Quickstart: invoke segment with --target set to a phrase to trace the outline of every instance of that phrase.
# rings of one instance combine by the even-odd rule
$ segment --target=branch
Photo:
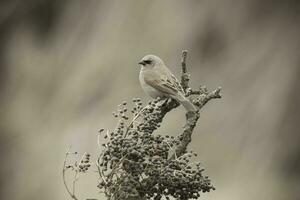
[[[182,53],[182,58],[181,62],[182,68],[181,83],[182,87],[185,92],[187,92],[187,90],[189,87],[189,82],[190,76],[187,71],[186,63],[187,55],[187,50],[183,50]]]
[[[191,141],[191,137],[195,126],[200,116],[199,112],[187,112],[186,115],[186,123],[183,129],[183,133],[179,136],[181,141],[181,142],[177,147],[175,151],[176,153],[176,155],[175,154],[170,158],[174,158],[175,156],[179,156],[183,155],[186,151],[188,145]],[[221,97],[220,93],[221,89],[220,87],[213,91],[208,94],[203,94],[196,100],[195,105],[197,105],[197,106],[199,110],[209,101],[213,99],[220,98],[222,98]]]
[[[64,161],[63,165],[63,169],[62,173],[63,177],[63,182],[66,189],[71,198],[75,200],[79,200],[78,199],[75,195],[74,192],[75,194],[75,181],[74,179],[73,182],[73,189],[72,193],[68,186],[66,182],[65,174],[67,169],[68,169],[66,165],[67,159],[68,155],[69,157],[71,147],[70,146],[67,150]],[[77,178],[77,173],[76,171],[75,179]]]
[[[199,108],[197,109],[200,109],[209,101],[213,99],[217,99],[222,97],[220,93],[221,91],[221,87],[219,87],[213,91],[209,93],[200,95],[195,101],[192,102]]]
[[[191,137],[195,126],[200,116],[199,112],[202,107],[209,101],[213,99],[220,98],[221,98],[220,91],[221,91],[221,87],[219,87],[215,90],[209,93],[207,91],[206,87],[200,87],[200,89],[196,91],[197,90],[192,90],[189,86],[189,80],[190,74],[188,74],[186,64],[187,51],[185,49],[182,53],[182,68],[181,83],[187,96],[194,95],[198,95],[197,99],[195,100],[190,100],[197,106],[198,110],[197,112],[193,112],[191,111],[186,113],[186,123],[183,129],[183,133],[179,136],[181,142],[177,147],[174,154],[171,157],[171,159],[174,159],[175,157],[179,157],[185,153],[188,145],[191,141]]]

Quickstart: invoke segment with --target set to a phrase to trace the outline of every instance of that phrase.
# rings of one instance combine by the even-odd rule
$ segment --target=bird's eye
[[[150,60],[145,60],[144,62],[147,64],[151,64],[153,62]]]

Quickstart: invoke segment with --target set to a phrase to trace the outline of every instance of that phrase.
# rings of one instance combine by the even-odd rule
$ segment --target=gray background
[[[125,100],[129,101],[134,97],[140,97],[145,101],[150,99],[141,90],[138,80],[139,67],[137,63],[144,55],[150,53],[159,55],[176,75],[180,76],[180,58],[182,49],[189,49],[188,68],[192,75],[192,86],[207,85],[210,90],[222,85],[224,99],[211,101],[202,111],[191,146],[199,155],[198,159],[202,161],[217,190],[201,197],[207,200],[251,200],[255,199],[274,200],[290,199],[295,200],[300,198],[299,186],[300,164],[299,116],[300,100],[299,96],[300,2],[295,0],[235,0],[219,1],[215,0],[167,1],[81,1],[32,0],[23,1],[13,0],[0,2],[0,152],[1,160],[0,175],[1,183],[0,191],[1,199],[17,200],[22,199],[39,200],[68,199],[61,180],[61,171],[65,150],[70,145],[79,152],[89,151],[94,160],[97,154],[97,129],[102,128],[112,128],[115,123],[111,113],[119,103]],[[163,134],[178,135],[184,122],[184,109],[181,107],[168,114],[159,132]],[[80,179],[78,193],[79,198],[96,197],[104,199],[97,191],[97,174],[91,171],[87,176]]]

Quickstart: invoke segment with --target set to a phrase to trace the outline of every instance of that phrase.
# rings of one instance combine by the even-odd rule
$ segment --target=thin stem
[[[97,160],[97,164],[98,172],[100,176],[100,177],[103,181],[106,185],[107,183],[107,181],[106,181],[103,173],[100,166],[100,160],[102,157],[102,155],[100,155]]]
[[[174,154],[175,159],[177,160],[177,157],[176,152],[170,145],[167,141],[164,141],[168,146],[170,149]]]
[[[62,175],[63,177],[63,182],[66,189],[71,198],[75,200],[79,200],[78,199],[75,195],[74,192],[74,188],[73,190],[73,194],[70,190],[67,184],[66,179],[66,174],[65,174],[67,169],[66,166],[67,158],[70,153],[71,145],[67,150],[63,165]]]
[[[77,169],[75,172],[73,183],[72,192],[72,196],[75,197],[75,187],[77,179],[78,173]]]
[[[148,106],[143,107],[138,113],[137,113],[129,124],[126,131],[124,135],[124,138],[126,138],[126,137],[128,133],[128,132],[135,121],[146,109]]]

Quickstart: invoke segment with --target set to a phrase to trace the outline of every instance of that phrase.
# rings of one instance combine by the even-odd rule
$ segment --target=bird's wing
[[[179,91],[183,94],[184,94],[184,91],[181,85],[178,81],[176,77],[172,74],[171,75],[172,83],[177,89]]]
[[[168,95],[177,96],[179,93],[180,95],[180,96],[184,94],[183,90],[180,84],[176,78],[172,73],[171,76],[167,76],[166,74],[158,74],[154,72],[148,72],[148,74],[144,77],[145,83],[149,85],[163,93],[170,94]]]
[[[181,103],[186,109],[188,111],[195,111],[198,109],[184,96],[184,92],[180,84],[177,80],[175,76],[171,74],[171,76],[164,75],[155,73],[156,72],[147,72],[149,73],[145,74],[144,79],[145,83],[154,88],[162,93],[166,94],[167,97],[171,97],[175,99]]]
[[[144,76],[144,79],[145,83],[149,85],[159,91],[163,93],[165,93],[171,95],[176,95],[178,92],[178,90],[174,84],[169,80],[167,76],[163,75],[159,75],[153,72],[148,72],[148,74]]]

